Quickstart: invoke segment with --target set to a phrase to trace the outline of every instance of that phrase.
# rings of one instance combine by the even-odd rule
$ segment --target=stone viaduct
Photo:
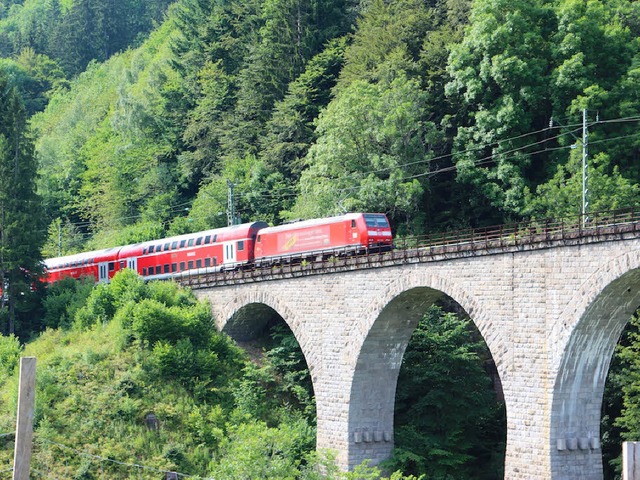
[[[394,399],[397,377],[408,340],[428,306],[444,295],[452,298],[467,312],[483,336],[497,366],[504,393],[507,414],[506,479],[601,479],[600,421],[603,390],[611,356],[623,328],[640,304],[640,228],[637,223],[630,230],[603,230],[592,234],[533,238],[528,242],[489,242],[473,248],[447,247],[421,255],[421,250],[395,252],[367,259],[366,268],[357,268],[357,258],[316,274],[306,266],[293,267],[259,281],[237,280],[217,281],[215,286],[194,287],[198,296],[210,300],[219,329],[242,341],[257,336],[274,314],[283,318],[297,338],[311,372],[317,404],[317,449],[335,449],[341,466],[348,470],[368,458],[377,463],[392,451]]]

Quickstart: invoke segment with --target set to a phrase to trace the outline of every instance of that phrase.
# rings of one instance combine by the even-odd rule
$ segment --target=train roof
[[[209,235],[213,236],[218,235],[218,242],[232,240],[248,238],[253,231],[268,226],[265,222],[257,221],[259,222],[252,222],[191,233],[147,241],[122,247],[120,254],[125,255],[133,253],[140,255],[144,248],[153,245],[168,243],[172,243],[178,241],[193,239]]]
[[[88,259],[90,263],[96,263],[104,261],[111,261],[116,259],[119,251],[122,247],[113,247],[106,249],[98,250],[47,259],[44,260],[45,266],[50,269],[61,265],[70,264],[76,262],[83,262]]]

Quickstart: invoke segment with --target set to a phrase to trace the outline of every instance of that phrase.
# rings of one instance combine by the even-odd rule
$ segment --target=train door
[[[137,272],[137,257],[133,257],[135,258],[128,258],[127,261],[127,268],[128,268],[136,272]]]
[[[98,282],[104,283],[108,283],[109,280],[108,275],[108,262],[98,263]]]
[[[349,226],[347,229],[348,231],[348,237],[347,242],[350,243],[357,243],[359,235],[358,234],[358,229],[357,227],[356,220],[351,218]]]
[[[233,242],[223,243],[224,255],[224,264],[233,263],[237,262],[236,261],[236,256],[235,243]]]

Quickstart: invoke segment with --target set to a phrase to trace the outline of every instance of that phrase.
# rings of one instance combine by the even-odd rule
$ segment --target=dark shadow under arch
[[[350,470],[367,458],[376,463],[389,457],[393,448],[394,422],[394,407],[398,376],[405,351],[412,334],[429,307],[435,303],[444,299],[452,300],[444,293],[431,287],[410,287],[393,297],[384,307],[374,321],[364,341],[356,365],[351,390],[349,416],[349,454],[348,463]]]
[[[238,342],[244,342],[254,340],[263,334],[269,325],[284,319],[278,312],[271,307],[263,303],[250,303],[239,309],[226,323],[222,331]]]
[[[602,460],[600,448],[600,417],[605,381],[615,346],[626,324],[640,304],[640,269],[633,269],[623,274],[604,287],[584,309],[570,337],[561,360],[555,381],[551,417],[551,469],[561,478],[602,479]]]

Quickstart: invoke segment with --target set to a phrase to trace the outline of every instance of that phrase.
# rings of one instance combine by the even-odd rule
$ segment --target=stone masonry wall
[[[236,337],[249,338],[275,313],[283,317],[299,341],[313,379],[318,415],[317,448],[337,450],[339,465],[348,470],[364,460],[381,461],[389,455],[393,446],[393,407],[397,377],[406,345],[422,313],[439,297],[446,294],[460,304],[476,324],[494,357],[503,387],[507,413],[507,445],[505,471],[506,479],[602,479],[599,438],[600,403],[610,357],[619,335],[631,313],[640,305],[640,239],[623,240],[480,256],[198,290],[197,295],[210,301],[218,328]]]

